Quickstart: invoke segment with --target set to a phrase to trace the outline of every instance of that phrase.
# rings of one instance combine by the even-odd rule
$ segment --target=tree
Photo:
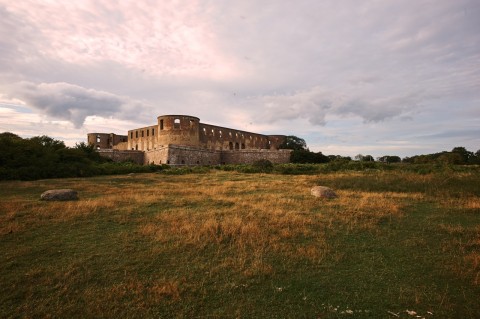
[[[354,158],[354,159],[359,161],[363,161],[364,155],[360,154],[357,154]]]
[[[285,137],[284,141],[279,145],[279,149],[283,149],[302,150],[308,150],[307,145],[304,139],[298,137],[296,136],[290,135]]]
[[[470,162],[470,159],[474,157],[474,153],[473,152],[467,151],[465,147],[454,147],[451,152],[457,154],[459,154],[461,158],[461,161],[457,164],[466,164]]]
[[[380,162],[387,163],[397,163],[401,162],[401,158],[398,156],[394,156],[387,155],[383,156],[376,159]]]
[[[290,161],[293,163],[325,163],[329,162],[329,158],[320,152],[315,153],[308,150],[294,150],[291,154]]]

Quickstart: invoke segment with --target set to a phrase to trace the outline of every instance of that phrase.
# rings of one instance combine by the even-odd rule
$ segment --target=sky
[[[86,133],[93,132],[124,134],[130,129],[154,125],[158,115],[183,114],[199,117],[201,122],[258,133],[292,135],[305,139],[310,150],[330,155],[354,156],[358,154],[377,156],[390,155],[409,156],[439,152],[462,146],[474,152],[480,149],[480,0],[295,0],[191,0],[187,1],[171,0],[98,0],[58,1],[0,0],[0,132],[12,132],[26,138],[43,134],[61,140],[70,146],[86,140]]]

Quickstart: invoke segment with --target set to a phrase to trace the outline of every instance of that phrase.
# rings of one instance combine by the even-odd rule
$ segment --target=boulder
[[[331,189],[327,187],[323,186],[314,186],[311,190],[311,194],[316,197],[327,198],[331,199],[332,198],[336,198],[337,196],[337,194]]]
[[[41,200],[54,201],[61,201],[78,200],[78,196],[77,192],[71,189],[58,189],[54,190],[48,190],[41,194]]]

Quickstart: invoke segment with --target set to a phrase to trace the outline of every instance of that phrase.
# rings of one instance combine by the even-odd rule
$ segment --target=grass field
[[[203,174],[169,175],[157,173],[121,176],[0,183],[0,318],[37,318],[50,317],[75,318],[417,318],[480,318],[480,172],[478,168],[465,172],[449,171],[425,174],[401,171],[343,172],[309,175],[245,174],[212,170]],[[78,191],[80,200],[71,202],[45,202],[38,199],[43,191],[54,188],[72,188]],[[310,196],[310,188],[316,184],[333,188],[340,197],[330,200]]]

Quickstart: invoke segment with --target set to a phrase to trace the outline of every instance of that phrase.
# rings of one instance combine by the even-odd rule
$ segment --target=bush
[[[262,159],[254,162],[252,165],[253,168],[261,172],[270,172],[272,171],[274,166],[272,162],[266,159]]]

